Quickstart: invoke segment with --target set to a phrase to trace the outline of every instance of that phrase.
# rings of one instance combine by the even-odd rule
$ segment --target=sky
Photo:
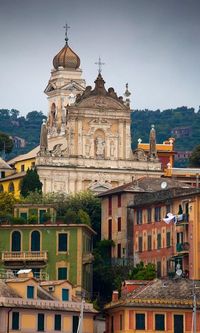
[[[200,88],[200,0],[77,0],[0,0],[0,108],[17,109],[24,115],[33,110],[43,111],[46,115],[48,111],[47,99],[44,91],[50,77],[53,57],[59,52],[64,45],[65,32],[63,27],[67,21],[70,27],[69,34],[69,46],[80,56],[83,73],[87,85],[92,85],[97,75],[98,68],[95,64],[100,56],[104,64],[102,72],[107,88],[112,86],[120,96],[125,92],[125,84],[128,83],[131,94],[131,108],[136,109],[143,109],[160,110],[182,106],[194,107],[197,111],[200,104],[199,92]]]

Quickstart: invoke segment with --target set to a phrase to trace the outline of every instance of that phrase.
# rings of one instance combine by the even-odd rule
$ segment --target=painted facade
[[[106,316],[106,333],[148,332],[153,333],[163,331],[169,333],[188,333],[193,332],[193,325],[195,318],[193,314],[193,281],[184,279],[174,280],[169,280],[154,280],[143,285],[135,285],[135,289],[128,294],[122,294],[122,297],[119,299],[116,291],[112,301],[112,302],[105,307]],[[200,333],[200,312],[199,291],[197,288],[195,291],[197,299],[196,324],[196,332]],[[199,280],[197,284],[199,287]]]
[[[19,217],[25,219],[25,214],[27,218],[27,223],[15,225],[7,224],[1,224],[0,229],[0,241],[1,263],[0,268],[7,271],[11,270],[15,272],[20,269],[25,268],[31,268],[34,273],[34,276],[40,279],[60,280],[67,279],[80,290],[84,290],[90,293],[92,290],[92,263],[93,259],[92,252],[92,238],[95,233],[89,226],[81,224],[63,224],[55,221],[55,215],[52,221],[44,221],[44,211],[48,212],[49,207],[44,207],[41,205],[37,212],[38,220],[33,223],[28,214],[36,214],[36,207],[29,208],[26,206],[21,208],[15,207],[15,213]],[[28,208],[29,212],[27,213]]]
[[[102,239],[112,239],[116,245],[112,250],[112,261],[122,264],[128,262],[134,264],[142,261],[146,264],[149,262],[155,264],[158,276],[174,275],[176,270],[177,264],[180,264],[184,276],[188,276],[193,279],[200,279],[200,267],[199,260],[200,252],[198,247],[200,235],[200,232],[198,220],[200,204],[200,193],[198,189],[186,188],[180,183],[167,179],[152,179],[148,177],[103,193],[99,196],[102,198]],[[182,216],[182,219],[176,223],[172,221],[168,224],[162,219],[169,213]],[[163,185],[167,189],[162,189]]]
[[[33,332],[44,331],[48,333],[55,332],[61,332],[66,333],[71,332],[76,333],[81,309],[81,301],[74,297],[74,291],[71,285],[68,281],[61,281],[61,284],[56,281],[50,281],[48,286],[38,282],[38,281],[31,277],[26,277],[24,273],[22,277],[5,279],[0,281],[0,303],[0,323],[1,321],[0,332],[3,333],[8,332],[12,333],[17,332],[25,332],[29,333]],[[93,319],[96,312],[91,304],[84,302],[83,332],[92,333],[94,332],[94,328]]]

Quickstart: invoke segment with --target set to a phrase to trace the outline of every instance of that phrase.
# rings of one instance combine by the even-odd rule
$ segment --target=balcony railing
[[[183,242],[185,243],[177,243],[176,246],[176,251],[179,252],[189,252],[190,244],[187,242]]]
[[[2,254],[2,261],[41,261],[47,261],[48,259],[48,255],[47,251],[14,251],[3,251]]]

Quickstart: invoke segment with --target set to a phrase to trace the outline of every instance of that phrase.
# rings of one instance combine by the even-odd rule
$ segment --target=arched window
[[[4,190],[4,189],[2,184],[0,184],[0,193],[5,191]]]
[[[14,186],[13,182],[10,182],[9,184],[8,191],[10,192],[14,192]]]
[[[20,252],[21,250],[21,233],[18,231],[14,231],[12,234],[12,251],[13,251],[16,252],[14,251]]]
[[[40,232],[36,230],[32,232],[31,235],[31,251],[40,251]]]

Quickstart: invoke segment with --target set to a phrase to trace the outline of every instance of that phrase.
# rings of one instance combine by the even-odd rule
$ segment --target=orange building
[[[194,279],[200,279],[200,250],[199,245],[200,233],[199,220],[200,198],[200,190],[185,185],[172,179],[144,177],[130,183],[110,190],[99,195],[102,199],[102,239],[112,239],[116,245],[112,249],[112,261],[119,264],[131,263],[134,265],[142,260],[144,264],[151,263],[155,264],[157,271],[157,276],[174,276],[177,264],[179,264],[184,275]],[[175,217],[168,223],[163,220],[169,212]],[[179,222],[175,223],[178,215]]]
[[[118,299],[118,292],[114,291],[112,302],[105,307],[106,317],[106,333],[122,333],[145,332],[154,333],[159,331],[163,331],[167,333],[189,333],[193,331],[193,324],[196,323],[196,333],[200,333],[200,281],[195,282],[196,287],[195,291],[197,302],[196,313],[196,321],[193,312],[194,304],[193,287],[194,285],[192,280],[179,278],[175,280],[169,279],[160,280],[156,279],[150,282],[145,282],[137,284],[133,282],[134,286],[133,291],[128,294],[122,293],[121,299]]]

